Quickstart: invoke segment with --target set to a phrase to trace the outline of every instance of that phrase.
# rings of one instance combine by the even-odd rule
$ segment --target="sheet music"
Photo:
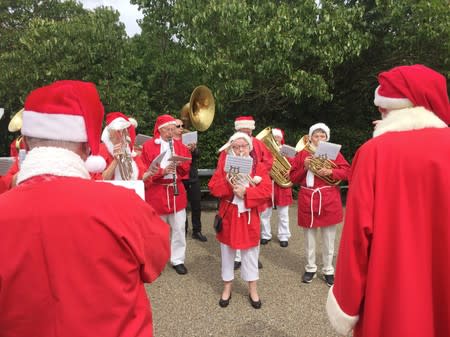
[[[324,142],[320,141],[318,146],[315,152],[314,156],[317,157],[325,157],[326,159],[335,160],[342,146],[343,145],[328,142]]]
[[[0,157],[0,176],[2,176],[6,174],[14,163],[15,159],[14,157]]]
[[[118,180],[98,180],[98,182],[101,182],[110,183],[117,186],[121,186],[130,189],[134,190],[139,197],[143,200],[145,201],[145,193],[144,182],[141,180],[132,180],[128,181]]]
[[[139,135],[136,135],[135,143],[137,146],[141,146],[147,141],[153,138],[153,137],[147,135],[141,134],[137,134]]]
[[[0,119],[3,117],[4,113],[4,108],[0,108]]]
[[[175,154],[167,160],[171,161],[180,162],[190,161],[192,159],[188,157],[180,156]]]
[[[280,153],[286,157],[291,158],[295,157],[297,153],[296,149],[294,147],[284,144],[283,144],[280,149]]]
[[[225,172],[229,172],[231,171],[234,173],[250,174],[252,171],[253,162],[253,158],[251,157],[244,157],[229,155],[226,156],[225,166],[224,168]]]
[[[161,153],[156,157],[155,158],[150,165],[150,167],[154,167],[158,165],[161,165],[161,163],[163,159],[167,152],[167,150]]]
[[[192,131],[194,132],[190,132],[182,134],[182,143],[186,145],[196,143],[198,142],[198,132],[196,131]]]

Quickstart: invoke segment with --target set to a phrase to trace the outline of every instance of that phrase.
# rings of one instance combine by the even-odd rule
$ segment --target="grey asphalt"
[[[212,228],[213,218],[215,214],[214,210],[203,211],[202,216],[203,232],[209,240],[204,243],[192,239],[190,230],[187,237],[187,250],[185,264],[188,270],[188,275],[178,275],[169,264],[155,282],[146,286],[152,307],[154,336],[159,337],[285,337],[338,337],[329,324],[325,309],[326,298],[329,288],[325,283],[320,273],[321,265],[320,234],[318,238],[317,259],[319,270],[318,277],[310,284],[301,283],[301,277],[304,271],[305,259],[302,230],[297,226],[297,208],[293,205],[290,209],[290,228],[292,236],[288,248],[281,248],[276,237],[276,210],[272,216],[272,241],[268,244],[260,247],[260,260],[263,265],[258,283],[259,294],[262,301],[262,308],[258,310],[252,308],[248,299],[247,284],[240,279],[239,271],[235,272],[232,297],[228,307],[222,309],[218,304],[222,289],[220,266],[220,249]],[[341,226],[339,224],[335,250],[337,255]]]

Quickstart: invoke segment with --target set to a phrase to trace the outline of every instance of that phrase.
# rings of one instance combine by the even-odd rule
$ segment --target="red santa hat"
[[[109,130],[122,130],[126,128],[128,130],[128,134],[130,138],[130,149],[133,150],[136,137],[136,133],[137,121],[133,118],[127,116],[120,112],[111,112],[106,115],[106,126],[102,133],[101,139],[104,143],[108,142],[109,138]]]
[[[252,116],[240,116],[235,119],[235,130],[246,129],[254,130],[255,128],[255,122]]]
[[[437,72],[423,65],[418,64],[409,66],[400,66],[379,74],[378,79],[379,85],[375,92],[374,104],[382,108],[389,109],[401,109],[416,106],[420,106],[432,112],[447,124],[450,124],[450,113],[446,82],[445,77]]]
[[[235,132],[224,145],[220,148],[218,152],[222,152],[224,150],[228,149],[232,144],[235,140],[243,138],[249,145],[249,148],[251,152],[253,148],[252,140],[250,136],[243,132]]]
[[[312,125],[309,130],[309,134],[308,134],[310,139],[315,131],[320,130],[321,130],[326,133],[327,139],[325,140],[329,141],[330,139],[330,129],[326,124],[322,123],[317,123],[313,125]]]
[[[55,140],[78,142],[88,142],[91,151],[91,154],[86,161],[86,168],[91,172],[100,172],[104,170],[106,166],[105,160],[100,156],[98,156],[104,109],[99,97],[96,87],[93,83],[69,80],[57,81],[49,85],[37,89],[31,92],[26,99],[24,106],[23,117],[23,123],[21,131],[24,136]]]
[[[281,137],[281,144],[285,144],[284,135],[284,131],[282,129],[276,128],[272,128],[272,134],[274,137],[279,136],[277,137]]]
[[[157,117],[154,128],[154,137],[155,139],[160,138],[160,134],[159,130],[163,127],[173,124],[174,125],[176,125],[176,121],[175,118],[167,114],[163,115],[161,115]]]

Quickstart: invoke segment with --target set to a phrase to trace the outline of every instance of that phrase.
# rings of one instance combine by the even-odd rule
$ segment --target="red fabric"
[[[226,156],[221,156],[216,169],[208,185],[211,194],[220,198],[219,213],[223,218],[223,228],[221,232],[217,234],[217,240],[235,249],[247,249],[258,245],[260,238],[260,220],[258,206],[269,198],[271,194],[271,182],[266,169],[261,163],[256,165],[256,175],[260,176],[262,180],[259,184],[253,187],[248,187],[244,198],[246,207],[251,209],[250,214],[250,223],[248,223],[249,217],[248,212],[244,212],[238,215],[237,206],[230,203],[234,195],[231,187],[226,178],[226,173],[224,169],[225,160]]]
[[[418,64],[409,66],[399,66],[385,72],[379,73],[378,80],[380,86],[377,91],[380,96],[392,98],[407,98],[416,106],[421,106],[434,113],[447,124],[450,124],[450,108],[447,90],[446,79],[443,75],[423,65]]]
[[[154,207],[159,215],[169,214],[174,212],[174,196],[175,198],[175,209],[177,212],[187,207],[187,197],[182,178],[187,176],[189,173],[191,161],[186,161],[177,165],[177,184],[179,195],[175,197],[172,182],[173,184],[173,179],[164,179],[164,175],[162,175],[162,170],[157,174],[145,181],[145,197],[147,202]],[[144,143],[141,158],[146,170],[152,162],[160,153],[161,144],[155,144],[155,138],[153,138]],[[173,140],[174,153],[178,155],[191,158],[191,154],[187,147],[180,141]]]
[[[0,227],[0,330],[3,337],[21,336],[50,337],[119,336],[123,337],[152,336],[152,317],[144,283],[152,282],[160,275],[169,258],[169,226],[161,220],[154,210],[130,190],[108,184],[75,178],[41,176],[32,178],[5,194],[0,195]],[[25,213],[22,205],[29,205]]]
[[[306,178],[307,172],[304,168],[304,161],[311,154],[307,151],[302,149],[296,156],[293,161],[290,176],[292,182],[301,186],[298,195],[298,225],[302,227],[319,227],[335,225],[342,221],[343,215],[342,204],[339,186],[325,187],[330,186],[328,183],[316,176],[314,178],[314,186],[311,188],[306,188]],[[332,178],[340,180],[347,180],[350,170],[350,166],[340,152],[337,157],[333,162],[337,165],[337,168],[333,169]],[[311,225],[311,198],[313,201],[313,221]],[[320,194],[317,192],[313,194],[313,190],[321,187]],[[321,206],[320,212],[319,216],[319,206]]]
[[[346,217],[340,244],[333,292],[341,309],[349,315],[361,315],[354,331],[354,337],[385,337],[389,336],[428,337],[450,337],[450,249],[450,214],[448,210],[450,203],[450,181],[447,176],[450,163],[450,132],[449,128],[439,129],[429,128],[420,130],[387,133],[370,140],[359,149],[353,161],[352,178],[347,199]]]
[[[273,185],[274,191],[274,200],[275,206],[287,206],[292,204],[293,202],[292,192],[292,188],[286,188],[279,186],[275,181]]]
[[[161,115],[157,117],[154,127],[154,137],[155,139],[160,137],[160,135],[159,128],[166,124],[171,123],[176,124],[176,122],[174,118],[172,116],[165,114],[166,115]]]

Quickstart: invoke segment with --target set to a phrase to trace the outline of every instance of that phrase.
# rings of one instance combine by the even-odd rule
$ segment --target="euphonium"
[[[324,176],[317,173],[321,168],[325,168],[332,169],[338,167],[335,163],[328,159],[320,157],[314,157],[315,150],[313,149],[309,140],[309,135],[304,135],[299,141],[296,146],[297,151],[305,150],[311,154],[311,159],[309,168],[314,175],[320,178],[326,182],[331,185],[337,185],[342,181],[334,179],[329,176]]]
[[[132,164],[131,152],[130,147],[130,140],[128,135],[128,131],[126,128],[121,130],[116,130],[120,135],[120,144],[119,142],[120,149],[119,153],[116,157],[119,169],[120,174],[123,180],[131,180],[133,171]]]
[[[270,175],[275,182],[280,186],[286,188],[291,187],[292,183],[288,177],[291,166],[288,160],[280,153],[278,144],[276,142],[273,136],[271,127],[267,127],[259,133],[256,138],[262,141],[267,147],[274,157],[274,161],[270,173]]]

